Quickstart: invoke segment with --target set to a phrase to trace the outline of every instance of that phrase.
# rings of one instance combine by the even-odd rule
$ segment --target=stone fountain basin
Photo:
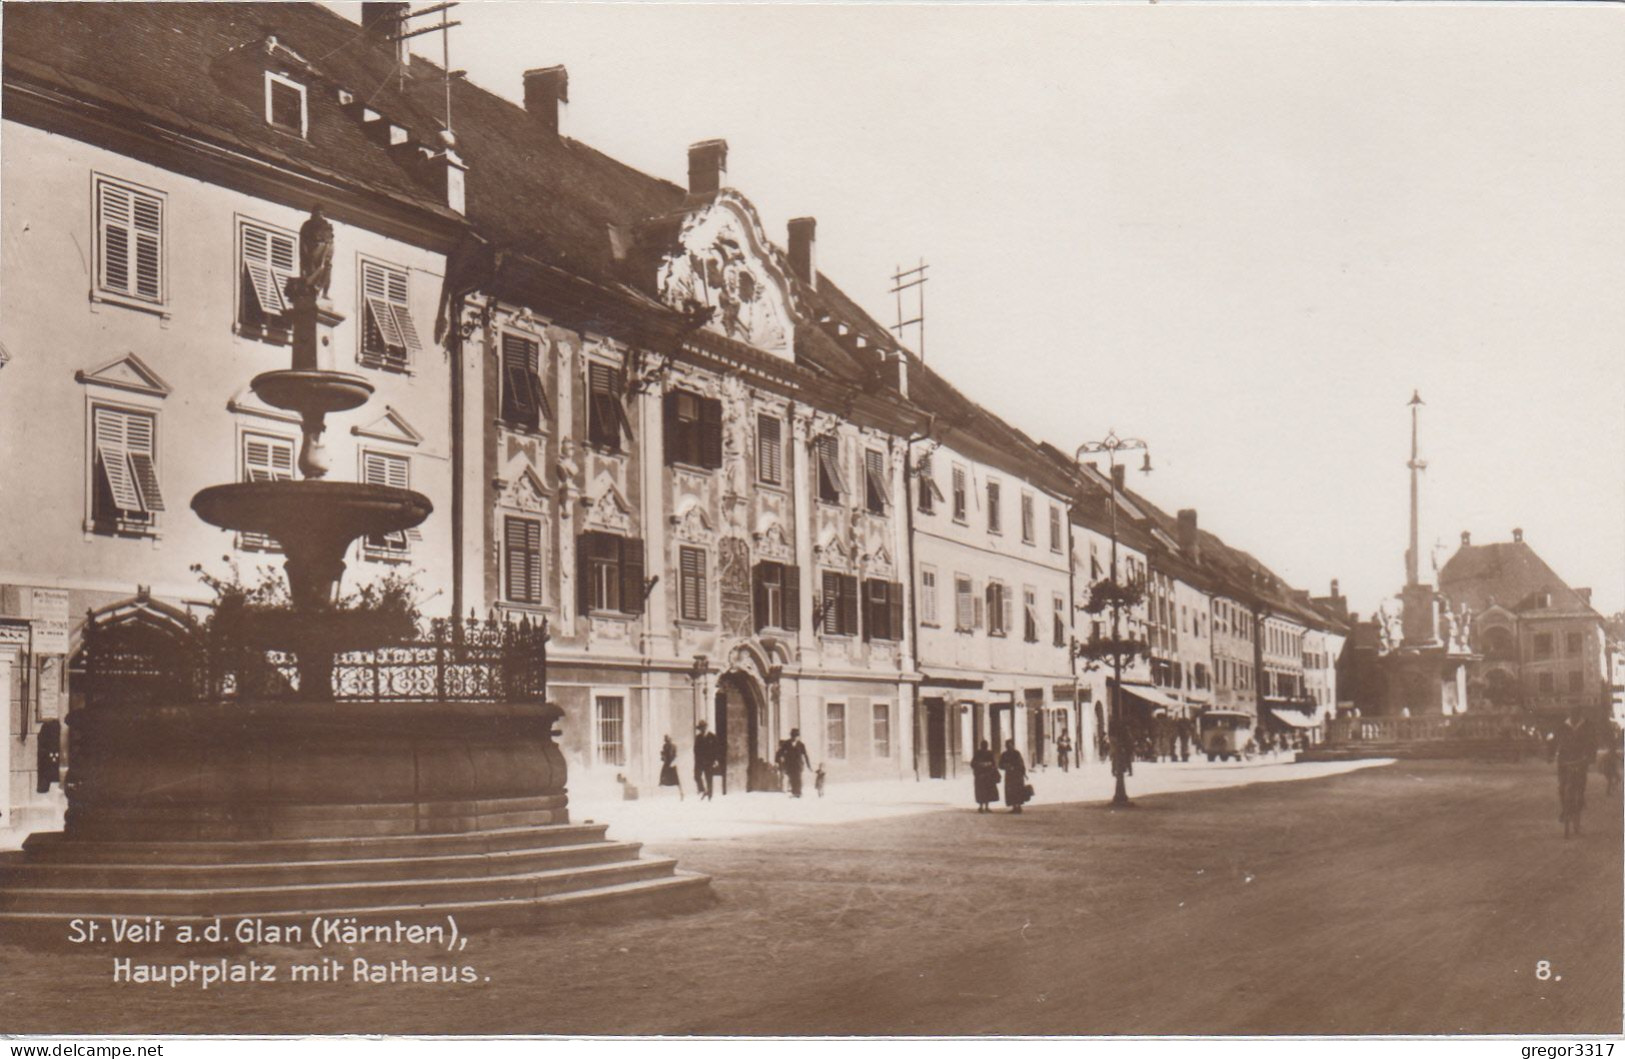
[[[420,525],[434,509],[430,499],[417,492],[388,486],[317,479],[225,483],[200,490],[192,499],[193,511],[206,522],[225,529],[266,533],[285,543],[317,537],[341,540],[343,544],[362,536],[395,532]]]
[[[373,393],[374,386],[361,376],[333,371],[293,369],[267,372],[257,375],[251,382],[252,389],[266,403],[279,408],[324,414],[350,410],[365,404]]]

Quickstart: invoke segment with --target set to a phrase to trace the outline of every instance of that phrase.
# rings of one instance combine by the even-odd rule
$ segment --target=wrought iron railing
[[[77,682],[87,706],[312,700],[396,702],[543,702],[546,695],[547,623],[482,621],[432,620],[417,638],[364,649],[334,651],[327,694],[301,687],[300,660],[288,651],[251,646],[203,626],[158,628],[140,623],[86,620]]]

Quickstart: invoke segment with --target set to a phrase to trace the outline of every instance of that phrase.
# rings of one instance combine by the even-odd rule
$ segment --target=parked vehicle
[[[1217,760],[1242,760],[1244,751],[1251,739],[1253,718],[1251,714],[1239,710],[1210,709],[1203,712],[1199,719],[1199,739],[1201,748],[1210,762]]]

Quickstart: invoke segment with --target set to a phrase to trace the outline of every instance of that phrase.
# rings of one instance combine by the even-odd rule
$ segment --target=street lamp
[[[1084,442],[1076,451],[1075,462],[1081,464],[1084,455],[1107,454],[1110,465],[1109,481],[1110,533],[1110,593],[1098,594],[1099,584],[1091,586],[1090,611],[1097,613],[1105,605],[1111,608],[1111,639],[1105,645],[1094,639],[1091,663],[1097,663],[1102,655],[1109,656],[1114,673],[1110,690],[1108,735],[1115,788],[1111,803],[1112,807],[1127,807],[1133,804],[1128,798],[1125,777],[1132,764],[1133,751],[1123,714],[1121,699],[1122,672],[1125,658],[1138,654],[1144,645],[1130,647],[1121,636],[1121,615],[1124,607],[1134,605],[1134,597],[1140,590],[1135,586],[1122,586],[1118,580],[1117,477],[1116,470],[1118,453],[1132,451],[1145,451],[1142,472],[1149,474],[1152,469],[1147,443],[1139,439],[1119,437],[1111,430],[1104,440]],[[1088,653],[1079,644],[1079,654]]]

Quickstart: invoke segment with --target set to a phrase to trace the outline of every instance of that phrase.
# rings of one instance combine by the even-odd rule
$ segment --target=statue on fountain
[[[319,204],[314,207],[310,216],[300,228],[300,273],[297,278],[300,288],[326,298],[330,287],[332,268],[334,233]]]

